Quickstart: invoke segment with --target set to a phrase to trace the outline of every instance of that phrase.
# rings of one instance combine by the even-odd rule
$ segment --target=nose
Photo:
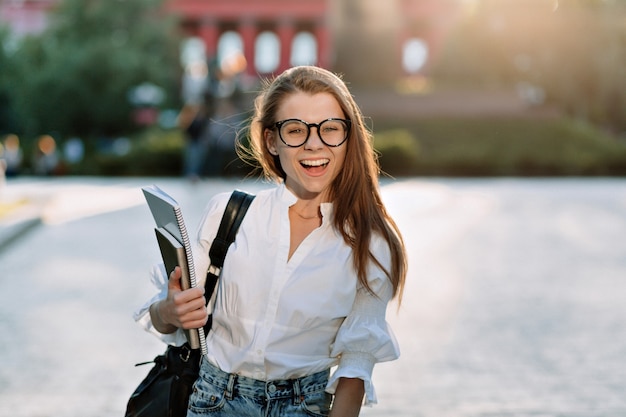
[[[312,149],[320,148],[324,146],[324,144],[320,137],[319,130],[320,129],[319,125],[310,125],[309,128],[309,136],[306,141],[304,145],[305,148]],[[315,135],[314,133],[315,130]]]

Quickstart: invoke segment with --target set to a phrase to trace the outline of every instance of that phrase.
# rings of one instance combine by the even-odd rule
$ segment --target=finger
[[[206,309],[206,305],[205,298],[202,296],[198,298],[194,298],[186,301],[180,299],[185,295],[182,293],[178,293],[174,298],[174,308],[176,312],[177,316],[181,317],[190,312],[202,309]]]
[[[175,289],[181,291],[182,291],[181,284],[181,279],[182,275],[181,270],[179,266],[176,266],[174,270],[170,273],[168,283],[168,288]]]
[[[170,318],[168,322],[173,323],[176,327],[189,328],[197,328],[199,322],[206,321],[208,314],[206,307],[202,302],[195,301],[179,305],[172,303],[170,304],[170,308],[167,313],[163,312],[162,317],[166,314]]]
[[[189,313],[184,316],[181,320],[181,327],[185,329],[199,328],[204,326],[208,319],[208,315],[206,309],[200,309]]]
[[[206,304],[206,301],[204,295],[204,289],[198,288],[192,288],[187,290],[186,290],[175,293],[173,296],[174,303],[177,305],[183,305],[195,301]]]

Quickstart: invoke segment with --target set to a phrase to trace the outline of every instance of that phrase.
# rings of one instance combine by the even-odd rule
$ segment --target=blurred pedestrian
[[[63,146],[63,153],[65,161],[70,165],[74,165],[79,163],[83,161],[85,151],[83,142],[80,138],[76,137],[72,137],[65,142]]]
[[[343,81],[330,72],[316,67],[295,67],[278,76],[256,100],[256,112],[250,128],[251,152],[266,178],[276,181],[275,187],[258,192],[227,255],[212,308],[212,328],[207,338],[208,354],[202,358],[200,374],[190,398],[187,417],[204,415],[225,416],[358,416],[364,397],[366,405],[377,402],[371,374],[375,363],[397,359],[400,351],[385,318],[388,303],[394,296],[401,297],[406,273],[406,254],[400,231],[385,209],[379,190],[378,169],[371,138],[357,105]],[[183,328],[199,328],[207,322],[208,315],[202,282],[210,263],[208,250],[216,233],[230,193],[222,193],[210,200],[201,225],[194,254],[195,270],[199,272],[199,287],[181,291],[179,268],[167,272],[161,267],[152,279],[161,291],[136,312],[135,320],[170,344],[185,343]]]
[[[33,158],[33,171],[35,175],[39,175],[46,176],[59,174],[61,166],[60,164],[60,160],[55,139],[49,135],[43,135],[38,138],[37,144]]]
[[[22,166],[23,158],[23,154],[18,136],[14,134],[8,134],[4,140],[4,147],[3,158],[5,162],[5,173],[6,177],[15,177],[20,173]]]
[[[210,138],[208,130],[210,122],[210,110],[205,103],[191,103],[185,105],[181,111],[178,118],[178,126],[183,131],[185,143],[183,165],[183,174],[192,181],[197,181],[201,176],[203,172],[205,161],[209,146]]]
[[[240,129],[243,122],[243,117],[236,107],[231,96],[227,97],[216,99],[216,109],[207,133],[209,137],[209,147],[206,157],[205,174],[210,177],[225,176],[229,170],[229,165],[237,159],[235,148],[236,137]]]

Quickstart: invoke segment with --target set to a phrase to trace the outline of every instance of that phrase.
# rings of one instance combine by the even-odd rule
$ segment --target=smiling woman
[[[407,267],[403,240],[394,220],[389,216],[379,193],[378,168],[371,140],[360,111],[342,79],[319,67],[303,66],[289,69],[267,84],[256,102],[256,112],[251,122],[249,155],[260,165],[263,175],[277,185],[257,194],[226,257],[212,311],[212,327],[207,339],[208,352],[201,364],[200,377],[189,400],[189,417],[211,414],[218,416],[265,415],[312,416],[358,416],[361,405],[377,403],[372,377],[373,365],[399,357],[399,348],[384,315],[393,296],[401,299]],[[206,304],[200,287],[182,291],[179,272],[159,270],[153,281],[160,287],[160,295],[148,301],[135,315],[138,321],[165,341],[184,343],[184,329],[208,319]],[[210,264],[209,250],[230,193],[216,195],[209,203],[199,231],[195,261],[196,271],[206,271]]]

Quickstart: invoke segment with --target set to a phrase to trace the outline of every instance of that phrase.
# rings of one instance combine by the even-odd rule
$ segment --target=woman
[[[208,354],[202,361],[200,375],[190,399],[188,415],[244,416],[251,415],[292,416],[308,415],[357,416],[362,404],[377,403],[371,376],[374,363],[396,359],[399,355],[397,344],[385,320],[386,305],[395,296],[401,298],[406,272],[406,255],[401,235],[386,211],[377,188],[378,168],[369,133],[364,124],[361,113],[344,83],[334,74],[315,66],[291,68],[276,78],[256,100],[256,111],[250,130],[251,154],[260,165],[266,177],[276,181],[277,187],[259,192],[251,205],[225,261],[213,307],[213,327],[207,338]],[[207,321],[207,310],[202,287],[180,291],[180,274],[178,269],[170,275],[167,294],[150,301],[137,318],[165,340],[182,343],[180,328],[198,328]],[[221,193],[210,202],[200,228],[196,256],[196,270],[205,272],[209,265],[208,252],[229,195]]]

